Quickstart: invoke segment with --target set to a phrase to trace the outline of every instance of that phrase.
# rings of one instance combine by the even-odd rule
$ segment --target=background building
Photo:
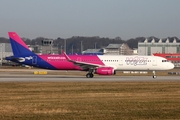
[[[58,46],[54,46],[53,40],[46,40],[48,39],[40,41],[42,42],[42,45],[38,45],[32,46],[34,51],[33,50],[34,53],[43,54],[59,54],[59,51]]]
[[[168,38],[163,40],[161,39],[157,40],[153,39],[146,39],[143,41],[142,42],[138,42],[138,55],[153,55],[155,53],[180,53],[180,42],[177,42],[177,40],[175,38],[170,40],[170,38],[169,40]]]
[[[133,53],[132,54],[132,49],[129,48],[127,44],[123,43],[124,44],[109,44],[104,50],[104,54],[107,55],[132,55]]]
[[[4,59],[6,58],[4,57],[11,56],[13,55],[11,45],[10,43],[0,43],[0,61],[1,65],[6,62],[8,62]]]
[[[88,49],[84,51],[83,50],[82,54],[87,55],[103,55],[104,54],[103,50],[104,51],[103,49]]]

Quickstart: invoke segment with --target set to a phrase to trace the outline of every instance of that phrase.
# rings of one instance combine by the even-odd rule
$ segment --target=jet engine
[[[112,75],[116,74],[116,70],[115,72],[114,68],[110,67],[100,67],[102,68],[97,68],[95,71],[96,74],[103,75]]]

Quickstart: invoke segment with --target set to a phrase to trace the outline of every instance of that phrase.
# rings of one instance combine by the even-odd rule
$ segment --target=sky
[[[152,36],[160,38],[174,37],[175,36],[180,39],[180,0],[0,0],[0,37],[4,37],[8,38],[7,33],[9,31],[15,31],[22,37],[33,39],[39,37],[43,37],[55,39],[59,37],[62,38],[70,38],[73,36],[81,36],[90,37],[95,36],[112,38],[119,37],[124,40],[139,37],[150,37]]]

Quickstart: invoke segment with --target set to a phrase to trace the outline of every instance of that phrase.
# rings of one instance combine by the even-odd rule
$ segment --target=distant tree
[[[2,37],[0,37],[0,43],[9,43],[10,42],[9,39]]]
[[[72,51],[72,45],[73,47],[73,51],[79,53],[81,49],[81,40],[83,45],[83,50],[90,49],[94,49],[95,44],[96,44],[96,48],[102,48],[108,46],[110,44],[118,44],[127,43],[127,44],[131,49],[136,48],[138,48],[138,42],[143,41],[146,39],[145,37],[140,37],[134,38],[127,40],[126,41],[121,39],[120,37],[116,37],[113,39],[106,37],[107,38],[103,37],[101,38],[98,36],[89,37],[79,36],[73,36],[73,37],[66,39],[66,48],[66,52],[71,53]],[[56,39],[52,39],[41,37],[37,37],[36,39],[22,38],[26,44],[31,45],[42,45],[42,40],[53,40],[53,42],[54,46],[58,46],[60,49],[64,49],[64,43],[65,39],[59,37]],[[0,43],[8,43],[10,42],[9,39],[2,37],[0,37]],[[177,42],[180,42],[180,40],[176,37],[168,37],[169,40],[171,41],[175,40],[173,39],[175,38]],[[160,39],[153,36],[149,37],[147,37],[147,39],[153,39],[158,40]],[[168,39],[167,38],[163,38],[166,39]]]
[[[121,37],[116,37],[115,40],[122,40]]]
[[[139,38],[131,39],[127,40],[126,42],[131,49],[136,48],[138,48],[138,42],[143,41],[141,40],[145,40],[145,38],[143,37],[137,37]]]
[[[28,38],[22,38],[27,45],[31,45],[31,40]]]

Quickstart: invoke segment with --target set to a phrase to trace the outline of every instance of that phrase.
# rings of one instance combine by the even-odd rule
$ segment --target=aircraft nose
[[[168,65],[169,69],[173,69],[174,68],[174,64],[172,63],[171,63]]]

